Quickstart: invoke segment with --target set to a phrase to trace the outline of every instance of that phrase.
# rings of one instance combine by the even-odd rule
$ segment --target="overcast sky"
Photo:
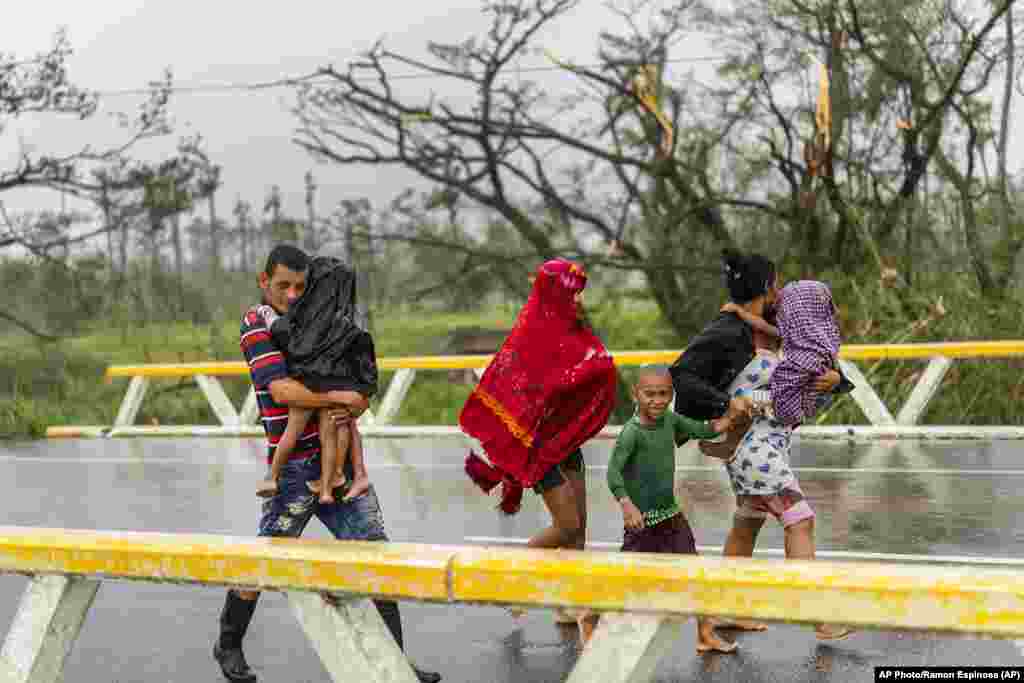
[[[477,0],[432,0],[420,3],[403,0],[377,0],[357,4],[316,0],[294,0],[274,6],[275,12],[256,11],[254,3],[237,0],[176,0],[172,3],[140,0],[106,0],[94,3],[77,0],[38,0],[19,6],[17,21],[0,24],[0,45],[4,51],[26,56],[48,48],[57,27],[66,25],[75,53],[70,62],[70,76],[77,85],[101,91],[142,87],[170,65],[178,85],[263,81],[305,74],[329,62],[340,66],[383,36],[392,50],[422,55],[427,41],[454,42],[482,32],[488,24]],[[368,169],[318,165],[290,141],[297,119],[288,111],[293,99],[286,89],[266,92],[184,93],[173,96],[172,111],[180,133],[199,132],[204,136],[213,159],[223,166],[225,186],[219,196],[223,216],[239,195],[260,207],[270,185],[281,185],[287,212],[304,215],[303,173],[312,168],[319,187],[319,211],[330,211],[340,199],[368,196],[380,203],[388,200],[412,182],[412,175]],[[591,0],[558,23],[536,43],[570,60],[593,61],[598,31],[622,25],[600,0]],[[82,142],[83,124],[23,121],[0,134],[0,165],[11,168],[11,156],[23,145],[35,151],[68,150]],[[24,209],[54,201],[35,193],[7,193],[3,199],[10,209]],[[104,108],[132,111],[139,98],[113,95],[104,99]],[[534,78],[556,85],[574,77],[558,72]],[[532,58],[533,65],[548,65],[542,58]]]
[[[257,4],[235,0],[104,0],[100,3],[77,0],[36,0],[19,5],[15,19],[0,23],[0,50],[25,56],[47,49],[58,26],[66,26],[75,52],[70,62],[70,76],[77,85],[101,91],[142,87],[170,66],[178,85],[263,81],[305,74],[326,63],[341,65],[382,37],[393,50],[420,55],[427,41],[452,42],[480,33],[488,25],[477,0],[376,0],[358,3],[297,0],[272,5],[274,12],[256,10]],[[260,208],[271,184],[282,186],[286,212],[304,215],[303,173],[312,168],[319,187],[318,211],[329,212],[340,199],[367,196],[381,204],[412,182],[412,176],[363,168],[318,165],[290,141],[296,120],[289,110],[292,100],[287,90],[258,92],[175,94],[171,109],[180,133],[201,132],[213,159],[222,165],[225,185],[219,196],[222,218],[239,196]],[[593,61],[598,32],[622,26],[601,0],[587,0],[535,42],[567,59]],[[23,145],[37,151],[68,151],[89,137],[83,124],[25,121],[0,132],[0,168],[12,168],[11,156]],[[5,193],[3,200],[12,210],[35,208],[55,200],[32,193]],[[710,56],[714,49],[697,39],[677,49],[672,58]],[[557,72],[533,77],[551,88],[571,87],[572,74]],[[105,109],[131,111],[139,99],[121,96],[105,98]],[[686,65],[710,77],[712,65]],[[541,58],[532,58],[532,65],[547,65]]]

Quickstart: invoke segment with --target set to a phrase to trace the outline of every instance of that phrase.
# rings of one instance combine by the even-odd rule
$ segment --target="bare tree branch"
[[[18,318],[0,308],[0,318],[9,322],[36,337],[46,342],[53,342],[60,341],[63,337],[53,335],[39,330],[29,323]]]

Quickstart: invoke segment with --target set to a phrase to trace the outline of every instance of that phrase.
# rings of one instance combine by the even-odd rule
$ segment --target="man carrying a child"
[[[258,535],[272,537],[299,537],[314,514],[338,540],[387,541],[380,505],[356,447],[345,461],[345,479],[352,484],[343,497],[339,495],[333,504],[323,503],[306,484],[321,479],[321,444],[316,420],[308,420],[281,471],[277,492],[263,503]],[[269,447],[268,464],[272,459],[274,446],[285,432],[290,408],[324,409],[338,425],[355,421],[368,407],[367,397],[356,391],[314,392],[290,376],[282,350],[276,347],[263,315],[253,306],[243,317],[239,342],[248,365]],[[256,608],[259,591],[228,590],[220,621],[220,633],[214,648],[214,656],[227,680],[237,683],[255,683],[256,677],[245,660],[241,644]],[[268,305],[283,316],[302,294],[305,288],[309,258],[304,252],[290,245],[278,245],[270,253],[258,281],[263,294],[261,305]],[[377,608],[399,647],[404,647],[398,604],[390,600],[374,600]],[[440,680],[440,674],[414,669],[419,680],[434,683]]]

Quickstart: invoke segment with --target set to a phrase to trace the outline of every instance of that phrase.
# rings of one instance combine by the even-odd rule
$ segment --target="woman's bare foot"
[[[260,482],[257,487],[256,496],[263,498],[270,498],[276,495],[278,491],[278,486],[276,481],[267,479]]]
[[[767,625],[760,622],[745,620],[741,620],[715,619],[714,626],[720,629],[758,632],[767,630]]]
[[[565,625],[578,623],[578,619],[576,613],[565,608],[557,608],[554,613],[554,619],[555,623]]]
[[[825,640],[834,641],[843,639],[850,635],[854,632],[853,629],[841,626],[833,626],[819,625],[815,630],[815,635],[820,640]]]
[[[738,647],[736,643],[722,639],[715,631],[714,626],[712,622],[703,622],[698,625],[697,653],[701,654],[710,652],[727,653],[735,652]]]
[[[584,613],[578,617],[578,623],[580,639],[580,648],[585,648],[591,639],[600,617],[596,614]]]

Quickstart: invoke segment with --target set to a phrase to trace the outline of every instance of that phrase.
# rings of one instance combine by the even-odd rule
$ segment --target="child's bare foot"
[[[370,486],[367,476],[357,476],[350,484],[346,483],[342,488],[342,503],[358,497],[368,491]]]
[[[344,485],[347,481],[344,474],[336,473],[332,480],[329,488],[332,491]],[[318,478],[317,480],[312,480],[307,482],[307,486],[310,491],[317,494],[321,493],[322,483]]]
[[[333,489],[329,489],[326,491],[322,491],[322,482],[319,480],[307,481],[307,488],[314,494],[318,496],[318,501],[322,504],[332,504],[336,502],[333,493]]]
[[[276,495],[278,491],[278,486],[276,481],[267,479],[260,482],[257,487],[256,496],[263,498],[270,498]]]
[[[737,648],[737,644],[723,639],[714,631],[714,626],[709,623],[701,625],[698,630],[697,653],[706,653],[710,652],[727,653],[735,652]]]

